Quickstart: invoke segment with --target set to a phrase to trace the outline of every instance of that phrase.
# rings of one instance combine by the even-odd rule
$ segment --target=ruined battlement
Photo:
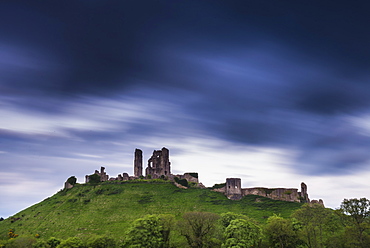
[[[266,188],[262,187],[242,188],[240,178],[226,178],[226,182],[224,187],[213,190],[219,192],[220,192],[226,195],[230,200],[239,200],[248,195],[257,195],[276,200],[307,203],[318,203],[324,205],[322,199],[310,201],[307,191],[307,185],[302,182],[300,191],[296,188]],[[178,182],[178,180],[185,180],[188,182],[196,184],[200,187],[205,187],[199,182],[198,173],[194,172],[175,175],[171,173],[171,163],[169,159],[169,150],[164,147],[160,150],[154,150],[151,156],[148,160],[147,166],[145,169],[145,178],[152,179],[163,178],[174,182]],[[109,177],[105,171],[105,167],[101,167],[100,171],[95,170],[94,174],[99,176],[101,182],[118,180],[119,181],[125,181],[143,178],[143,152],[139,149],[135,149],[134,156],[134,176],[129,176],[129,174],[125,172],[115,177]],[[91,175],[85,175],[85,182],[88,183]],[[65,189],[74,187],[67,182],[65,184]],[[174,183],[179,187],[182,185]]]
[[[179,179],[185,179],[190,182],[198,184],[198,173],[186,173],[182,175],[173,175],[171,172],[171,163],[169,160],[169,150],[164,147],[160,150],[154,150],[152,156],[148,159],[148,163],[145,172],[145,178],[157,179],[158,178],[168,179],[169,180],[174,181],[176,177]],[[121,181],[133,180],[135,179],[144,178],[143,173],[143,152],[139,149],[135,149],[134,156],[134,176],[129,176],[129,174],[125,172],[120,174],[116,177],[109,177],[105,171],[105,167],[101,167],[100,171],[96,170],[93,174],[100,176],[100,182],[108,181],[112,181],[116,180]],[[85,182],[88,183],[91,175],[85,175]]]
[[[307,185],[302,182],[301,185],[301,192],[296,188],[266,188],[262,187],[246,188],[241,187],[241,178],[227,178],[226,183],[224,187],[218,189],[214,189],[214,191],[220,192],[225,194],[229,199],[234,200],[238,200],[247,195],[257,195],[265,197],[276,200],[288,201],[292,202],[311,203],[318,203],[324,205],[323,201],[321,199],[315,200],[310,201],[307,191]]]

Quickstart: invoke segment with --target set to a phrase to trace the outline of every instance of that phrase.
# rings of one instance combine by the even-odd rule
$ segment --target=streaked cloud
[[[224,180],[225,175],[242,177],[244,186],[299,187],[300,181],[308,182],[310,194],[317,198],[322,196],[329,207],[339,206],[341,198],[366,194],[369,155],[366,150],[370,143],[368,125],[370,101],[369,71],[370,37],[365,24],[370,22],[366,3],[349,5],[323,3],[307,5],[297,2],[270,2],[262,5],[258,2],[191,1],[181,3],[144,1],[145,9],[142,2],[123,2],[111,4],[100,2],[31,3],[24,1],[21,5],[9,2],[0,4],[0,14],[4,20],[0,25],[0,168],[10,187],[28,187],[40,192],[43,186],[53,189],[60,187],[72,173],[82,182],[85,176],[104,164],[110,175],[132,171],[133,149],[142,148],[147,158],[153,149],[170,148],[174,171],[198,171],[207,187]],[[18,206],[14,197],[1,188],[0,195],[10,203],[0,214],[6,216],[18,211],[17,207],[9,208],[12,203]],[[14,178],[29,178],[26,183],[19,184]],[[40,198],[26,198],[31,205]],[[49,196],[51,192],[45,191],[42,195]],[[41,184],[31,185],[41,179]]]

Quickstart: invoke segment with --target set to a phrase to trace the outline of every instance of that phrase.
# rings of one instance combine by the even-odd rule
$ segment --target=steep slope
[[[260,222],[264,222],[266,218],[274,213],[286,217],[302,205],[297,203],[278,201],[258,196],[248,196],[239,201],[233,201],[226,198],[223,194],[206,189],[191,188],[187,189],[181,189],[166,181],[160,182],[147,182],[138,180],[127,182],[108,182],[93,186],[88,184],[77,185],[71,189],[61,191],[39,203],[28,208],[5,220],[0,222],[0,232],[1,238],[5,238],[10,227],[19,235],[33,235],[38,234],[44,238],[54,236],[60,238],[65,238],[73,236],[88,236],[92,234],[104,234],[109,233],[119,237],[125,231],[132,221],[147,214],[172,214],[179,218],[187,211],[204,211],[217,213],[232,212],[248,215]]]

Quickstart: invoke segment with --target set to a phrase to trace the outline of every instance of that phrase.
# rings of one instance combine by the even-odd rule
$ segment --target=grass
[[[144,181],[121,183],[103,183],[95,186],[86,184],[77,185],[71,189],[61,191],[39,203],[28,208],[5,220],[0,222],[0,239],[5,239],[9,229],[15,230],[15,234],[31,236],[38,234],[43,238],[56,237],[63,239],[71,236],[86,237],[93,235],[110,234],[120,238],[134,220],[149,214],[173,214],[178,220],[185,212],[194,211],[203,211],[217,213],[233,212],[246,215],[263,224],[270,215],[278,214],[286,218],[303,204],[273,200],[259,196],[249,195],[238,201],[233,201],[226,198],[223,194],[206,189],[193,188],[187,189],[181,189],[165,181],[161,182],[157,180],[153,182],[149,181]]]

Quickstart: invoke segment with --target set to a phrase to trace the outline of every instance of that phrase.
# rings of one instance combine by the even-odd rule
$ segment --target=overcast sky
[[[241,177],[243,187],[288,187],[299,188],[302,181],[307,184],[310,199],[322,198],[327,207],[338,208],[343,198],[370,197],[370,45],[370,5],[365,1],[355,2],[309,1],[219,1],[215,0],[163,1],[0,1],[0,216],[7,217],[59,191],[67,178],[73,175],[83,184],[85,174],[91,174],[103,164],[108,174],[114,177],[123,172],[133,174],[133,154],[136,147],[144,150],[144,165],[154,149],[169,148],[173,173],[199,172],[200,181],[207,186],[224,182],[226,177]]]

